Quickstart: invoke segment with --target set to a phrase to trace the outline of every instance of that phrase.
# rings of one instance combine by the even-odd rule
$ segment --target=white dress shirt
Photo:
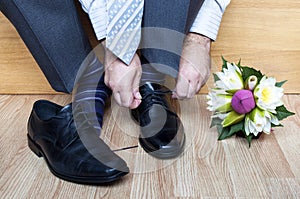
[[[198,33],[206,36],[213,40],[216,40],[221,20],[224,12],[227,6],[230,2],[230,0],[205,0],[190,30],[192,32]],[[83,10],[88,13],[90,19],[94,30],[98,40],[100,40],[106,37],[107,21],[107,0],[79,0],[82,5]]]

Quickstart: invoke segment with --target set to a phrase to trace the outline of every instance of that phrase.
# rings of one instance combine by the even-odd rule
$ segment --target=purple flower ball
[[[253,94],[250,90],[239,90],[233,95],[231,103],[232,108],[238,113],[240,114],[244,114],[248,113],[255,108],[256,105],[255,102]]]

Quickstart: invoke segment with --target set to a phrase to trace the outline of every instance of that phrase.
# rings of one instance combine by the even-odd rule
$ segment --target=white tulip
[[[267,78],[265,75],[256,87],[254,91],[254,96],[257,98],[256,103],[258,107],[264,110],[268,111],[272,113],[276,113],[275,109],[279,106],[283,105],[282,99],[281,99],[283,95],[283,88],[275,86],[276,82],[275,78],[269,77],[271,78]]]
[[[257,133],[263,132],[267,134],[269,134],[271,131],[271,121],[267,116],[266,118],[266,114],[269,114],[265,111],[260,110],[257,108],[255,108],[251,113],[246,115],[245,122],[245,127],[246,135],[254,134],[256,136],[259,134]]]
[[[240,71],[239,67],[234,64],[231,64],[227,62],[227,69],[225,69],[224,67],[223,72],[218,72],[216,73],[217,77],[221,80],[216,81],[215,83],[216,87],[225,90],[236,90],[243,89],[244,87],[241,70]]]
[[[273,124],[275,125],[279,125],[280,124],[278,118],[271,113],[266,111],[265,112],[265,116],[267,119],[268,120]]]
[[[218,89],[212,89],[208,94],[207,98],[208,100],[207,105],[208,103],[208,107],[207,109],[211,111],[215,111],[221,113],[225,113],[232,110],[231,103],[232,95],[226,94],[224,93],[227,93],[223,91]]]

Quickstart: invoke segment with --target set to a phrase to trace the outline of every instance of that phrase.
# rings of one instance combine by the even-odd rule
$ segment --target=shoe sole
[[[140,136],[139,138],[139,142],[142,148],[150,155],[156,158],[161,159],[170,159],[175,158],[180,156],[184,150],[183,151],[185,144],[185,133],[183,139],[181,146],[177,149],[179,150],[164,150],[160,149],[155,151],[153,151],[153,148],[148,147],[148,146]]]
[[[127,174],[128,174],[128,172],[124,172],[120,171],[120,172],[112,176],[106,177],[94,177],[96,176],[90,177],[68,176],[60,173],[55,170],[51,165],[47,159],[43,151],[40,146],[33,141],[31,137],[27,134],[28,144],[28,145],[32,152],[40,158],[43,157],[46,162],[47,165],[52,174],[61,179],[71,182],[80,184],[95,185],[102,185],[111,183],[119,179],[123,176]]]

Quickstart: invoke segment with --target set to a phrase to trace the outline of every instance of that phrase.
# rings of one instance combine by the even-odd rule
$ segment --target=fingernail
[[[137,99],[141,100],[142,98],[141,94],[139,93],[141,92],[137,92],[136,95]]]
[[[142,100],[136,100],[132,103],[134,104],[131,104],[130,109],[134,109],[138,107],[140,105],[141,101]]]

